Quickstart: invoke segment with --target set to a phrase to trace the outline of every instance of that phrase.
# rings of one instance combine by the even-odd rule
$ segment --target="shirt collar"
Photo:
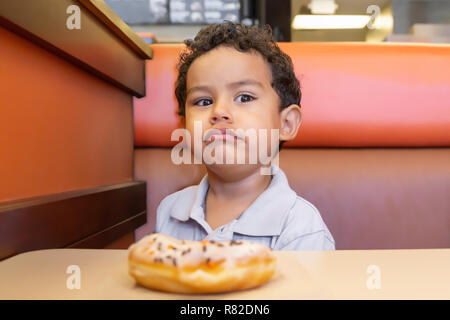
[[[277,166],[272,164],[271,168],[273,175],[272,179],[267,189],[262,193],[258,197],[240,216],[234,225],[234,232],[251,236],[269,236],[281,234],[286,215],[288,214],[290,208],[294,205],[297,195],[289,186],[288,181],[283,171]],[[209,186],[207,173],[196,188],[195,197],[190,210],[186,210],[185,203],[184,205],[179,201],[170,215],[178,220],[187,221],[190,217],[195,220],[204,219],[204,204],[206,195]]]
[[[190,207],[186,209],[186,203],[183,198],[178,198],[170,215],[174,218],[181,221],[187,221],[190,217],[195,216],[201,216],[204,220],[204,210],[203,206],[209,186],[207,173],[202,179],[198,186],[194,186],[194,195],[193,202],[191,202]],[[187,194],[190,198],[191,193]]]

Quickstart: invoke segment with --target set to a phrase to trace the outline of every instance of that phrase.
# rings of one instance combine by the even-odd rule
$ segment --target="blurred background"
[[[413,42],[450,43],[450,0],[104,0],[108,5],[136,32],[148,43],[160,42],[167,43],[181,42],[185,39],[193,38],[203,24],[216,23],[228,20],[249,25],[271,25],[277,41],[352,41],[379,42]]]

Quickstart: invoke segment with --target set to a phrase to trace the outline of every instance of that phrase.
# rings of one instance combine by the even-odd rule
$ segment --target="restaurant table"
[[[194,295],[165,293],[152,290],[139,286],[128,273],[127,250],[89,249],[51,249],[26,252],[0,262],[0,299],[169,299],[247,299],[252,300],[265,299],[269,300],[288,299],[450,299],[450,249],[386,250],[291,251],[275,251],[278,260],[276,273],[269,282],[258,288],[227,293]],[[68,279],[73,276],[72,265],[79,266],[80,289],[68,289]]]

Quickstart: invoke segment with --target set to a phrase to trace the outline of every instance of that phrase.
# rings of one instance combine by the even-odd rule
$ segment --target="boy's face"
[[[202,125],[202,136],[210,129],[214,128],[219,129],[224,128],[234,130],[241,129],[245,130],[254,129],[257,133],[259,129],[267,129],[267,151],[270,155],[271,129],[282,129],[284,116],[280,111],[280,99],[276,92],[271,85],[272,77],[270,67],[258,52],[240,52],[231,47],[220,46],[195,59],[189,69],[187,75],[187,83],[186,112],[185,125],[193,138],[194,132],[194,121],[200,121]],[[216,138],[225,139],[223,145],[225,155],[228,148],[234,148],[236,153],[236,144],[232,138],[214,136]],[[244,138],[246,145],[246,153],[248,153],[248,139]],[[203,141],[203,149],[209,141]]]

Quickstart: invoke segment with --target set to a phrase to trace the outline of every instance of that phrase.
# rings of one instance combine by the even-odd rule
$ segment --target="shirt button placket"
[[[221,237],[225,240],[232,240],[233,236],[233,233],[231,228],[229,227],[225,227],[225,226],[221,228]]]

